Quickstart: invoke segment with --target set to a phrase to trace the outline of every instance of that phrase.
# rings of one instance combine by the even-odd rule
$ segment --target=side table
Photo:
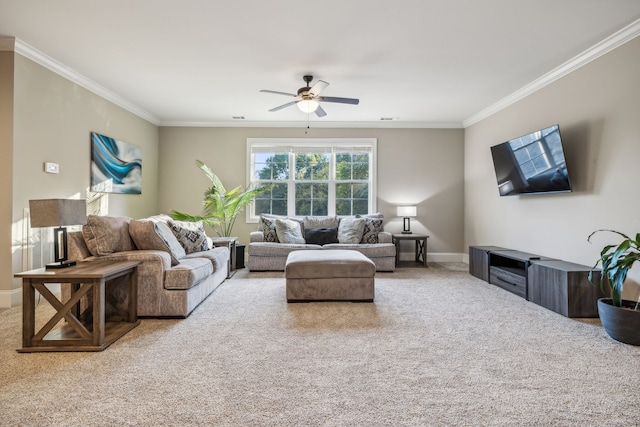
[[[235,274],[236,270],[236,251],[237,237],[220,237],[211,239],[216,247],[220,247],[224,246],[228,247],[230,253],[227,278],[231,278]]]
[[[392,234],[393,239],[396,249],[396,266],[400,266],[400,241],[405,240],[415,240],[415,260],[417,263],[421,263],[424,267],[428,267],[427,260],[427,240],[429,236],[425,234],[419,234],[415,233],[407,234],[401,233],[403,234],[397,233],[399,234]]]
[[[23,278],[23,346],[18,352],[61,351],[101,351],[141,323],[137,316],[137,268],[140,262],[134,261],[110,262],[106,261],[79,262],[76,266],[63,269],[49,270],[42,268],[15,274],[15,277]],[[124,277],[128,278],[127,313],[122,316],[106,319],[105,306],[108,301],[106,293],[110,281]],[[36,334],[35,317],[35,293],[36,289],[57,311]],[[70,283],[73,290],[68,301],[64,304],[45,286],[52,283]],[[83,322],[80,312],[80,301],[84,295],[92,295],[91,320]],[[53,328],[64,318],[67,323],[57,329]]]

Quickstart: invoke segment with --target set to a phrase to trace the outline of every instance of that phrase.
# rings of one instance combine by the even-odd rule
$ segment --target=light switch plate
[[[51,162],[45,162],[45,172],[49,173],[58,174],[59,172],[59,164]]]

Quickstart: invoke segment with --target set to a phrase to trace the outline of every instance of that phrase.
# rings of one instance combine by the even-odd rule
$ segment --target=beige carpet
[[[142,324],[101,353],[48,353],[20,354],[15,351],[21,344],[21,310],[17,308],[0,313],[0,426],[158,426],[162,425],[251,426],[547,426],[624,426],[640,424],[640,347],[623,345],[608,338],[597,320],[583,321],[568,319],[469,276],[465,264],[431,264],[431,268],[405,268],[376,275],[376,303],[318,303],[286,304],[283,273],[249,273],[243,270],[227,281],[186,320],[143,319]],[[42,314],[50,310],[44,302],[37,308]]]

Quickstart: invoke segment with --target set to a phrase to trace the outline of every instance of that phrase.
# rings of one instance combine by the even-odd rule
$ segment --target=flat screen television
[[[531,194],[568,192],[572,190],[569,175],[567,171],[563,146],[558,124],[521,136],[491,147],[492,157],[500,196],[525,195]]]

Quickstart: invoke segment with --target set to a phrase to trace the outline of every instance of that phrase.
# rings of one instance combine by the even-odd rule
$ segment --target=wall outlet
[[[59,164],[51,162],[45,162],[45,169],[44,167],[45,172],[49,173],[58,174],[59,172]]]

